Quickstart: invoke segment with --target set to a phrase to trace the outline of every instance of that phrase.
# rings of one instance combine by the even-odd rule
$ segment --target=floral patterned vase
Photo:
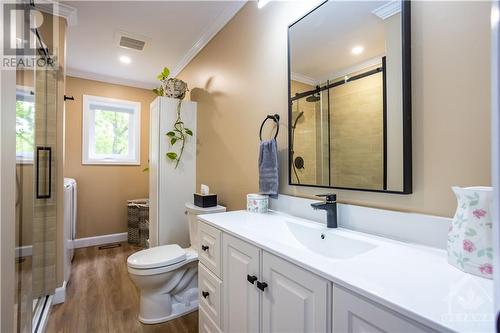
[[[448,255],[448,262],[452,265],[468,273],[491,279],[493,275],[492,260],[493,256],[492,249],[492,220],[491,211],[493,191],[492,187],[470,187],[466,188],[452,187],[458,202],[458,207],[449,230],[447,247]]]

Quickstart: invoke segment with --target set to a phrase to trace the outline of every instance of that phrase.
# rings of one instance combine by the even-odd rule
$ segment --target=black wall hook
[[[275,115],[268,115],[262,123],[260,127],[259,136],[261,142],[262,140],[262,130],[264,125],[266,121],[270,119],[274,121],[276,123],[277,129],[275,134],[274,139],[276,139],[279,132],[279,124],[280,116],[277,114],[273,114]]]
[[[64,95],[64,101],[69,100],[74,101],[74,97],[72,96],[70,96]]]

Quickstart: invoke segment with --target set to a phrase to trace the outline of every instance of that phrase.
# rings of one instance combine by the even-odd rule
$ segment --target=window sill
[[[34,163],[34,161],[32,160],[16,160],[16,165],[33,165]]]
[[[98,166],[140,166],[141,164],[140,162],[134,161],[119,161],[99,160],[94,160],[92,161],[82,161],[82,165],[86,165],[91,166],[93,165]]]

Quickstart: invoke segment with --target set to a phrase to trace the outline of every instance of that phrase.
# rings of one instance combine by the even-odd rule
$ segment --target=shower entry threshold
[[[49,319],[50,311],[52,305],[53,295],[49,295],[47,296],[41,297],[33,301],[34,311],[32,325],[32,333],[44,333]]]

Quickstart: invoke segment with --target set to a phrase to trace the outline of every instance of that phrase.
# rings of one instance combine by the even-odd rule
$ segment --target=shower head
[[[319,93],[316,93],[312,95],[307,97],[306,100],[308,102],[316,102],[320,101],[320,98]]]

